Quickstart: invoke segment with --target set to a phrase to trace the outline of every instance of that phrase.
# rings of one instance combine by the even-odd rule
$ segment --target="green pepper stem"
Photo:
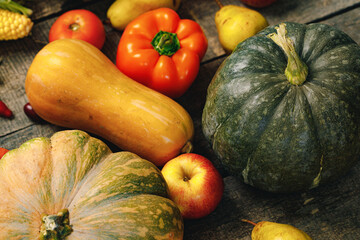
[[[171,56],[176,53],[176,51],[180,49],[180,43],[176,33],[172,33],[163,31],[159,31],[155,36],[152,41],[151,43],[155,50],[161,55]]]
[[[289,82],[295,85],[299,85],[303,84],[306,80],[308,73],[308,68],[304,62],[300,58],[298,54],[296,53],[293,41],[287,36],[286,23],[281,23],[277,28],[276,26],[277,33],[272,33],[267,36],[272,39],[278,46],[280,46],[285,53],[288,59],[287,66],[285,70],[285,74]]]
[[[67,209],[62,209],[58,214],[50,215],[43,215],[42,220],[42,226],[41,226],[39,239],[42,240],[62,240],[66,238],[66,236],[70,235],[73,230],[70,224],[69,215],[69,213]]]
[[[8,10],[14,12],[20,13],[25,15],[30,16],[33,12],[32,10],[21,5],[13,1],[9,0],[0,0],[0,8]]]

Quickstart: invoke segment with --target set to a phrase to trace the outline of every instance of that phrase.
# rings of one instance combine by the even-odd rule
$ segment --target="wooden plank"
[[[327,20],[323,21],[322,22],[333,26],[345,32],[346,33],[359,44],[360,44],[360,30],[359,32],[360,26],[360,7],[359,7],[355,9],[347,12],[338,16],[336,16]]]
[[[49,124],[30,124],[30,125],[24,128],[17,131],[1,137],[0,140],[0,146],[7,149],[12,149],[17,148],[23,143],[31,139],[38,137],[49,137],[53,135],[53,133],[58,132],[56,131],[64,130],[64,128]]]
[[[189,113],[193,119],[195,134],[194,132],[193,148],[194,146],[193,152],[204,156],[210,159],[222,174],[226,175],[219,161],[215,156],[209,144],[206,140],[203,134],[202,129],[202,125],[201,121],[202,115],[202,111],[205,104],[207,88],[215,73],[221,63],[224,59],[224,57],[214,61],[210,62],[201,66],[198,76],[192,85],[184,95],[177,100]]]
[[[338,181],[319,188],[307,191],[303,193],[286,194],[276,194],[266,193],[255,189],[244,184],[233,177],[227,177],[224,179],[225,187],[224,197],[215,211],[208,216],[204,218],[196,220],[185,220],[185,235],[184,239],[196,239],[200,240],[215,239],[227,239],[250,240],[250,234],[252,229],[251,225],[241,222],[241,219],[248,219],[256,222],[263,221],[269,221],[290,224],[299,228],[306,232],[315,240],[351,240],[360,239],[360,210],[359,206],[360,202],[360,181],[358,177],[360,173],[360,164],[357,164],[347,175]]]
[[[339,1],[337,0],[305,0],[299,1],[279,0],[266,8],[254,9],[261,13],[268,21],[270,25],[278,24],[278,23],[286,21],[304,23],[312,22],[325,17],[331,15],[335,12],[340,12],[343,10],[359,5],[360,1],[356,0]],[[182,5],[180,11],[185,17],[188,14],[200,24],[204,30],[209,42],[209,48],[204,60],[208,60],[221,55],[225,54],[218,40],[217,32],[214,20],[215,15],[219,8],[214,0],[202,1],[197,1],[185,0]],[[243,4],[242,4],[240,0],[220,0],[223,5],[236,5],[245,7],[249,7]]]
[[[30,125],[31,123],[24,114],[23,107],[27,100],[26,99],[24,88],[24,82],[27,70],[37,50],[39,50],[41,46],[35,43],[28,38],[14,42],[1,42],[0,48],[2,59],[0,70],[1,81],[0,88],[0,97],[8,106],[13,112],[15,117],[11,119],[0,118],[0,137]]]
[[[33,10],[33,15],[30,17],[36,22],[44,18],[47,18],[51,16],[58,16],[63,13],[67,11],[72,9],[76,9],[87,8],[87,6],[98,3],[107,9],[111,4],[114,0],[50,0],[46,1],[37,1],[25,2],[23,5]]]
[[[279,0],[268,8],[264,8],[261,12],[269,21],[269,25],[277,24],[284,21],[289,21],[293,22],[306,23],[317,21],[319,19],[329,16],[341,11],[355,6],[359,6],[359,0],[348,0],[344,1],[334,0],[320,0],[314,1],[310,0],[294,1],[283,0]]]

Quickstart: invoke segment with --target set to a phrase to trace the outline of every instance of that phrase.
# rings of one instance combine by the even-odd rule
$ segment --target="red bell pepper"
[[[121,37],[118,47],[116,60],[116,64],[120,71],[129,77],[147,86],[172,98],[177,98],[184,94],[194,81],[198,73],[201,60],[206,52],[208,44],[207,39],[199,24],[194,21],[187,19],[180,19],[179,15],[173,10],[168,8],[161,8],[144,13],[127,25]]]

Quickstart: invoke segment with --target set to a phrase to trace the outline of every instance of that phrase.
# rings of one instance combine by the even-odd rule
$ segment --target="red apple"
[[[213,212],[221,200],[224,189],[224,185],[222,177],[210,160],[198,154],[192,153],[185,153],[167,162],[162,169],[162,173],[169,187],[170,197],[178,206],[183,217],[189,219],[195,219],[203,217]]]
[[[259,8],[268,6],[277,0],[241,0],[243,3],[249,6]]]

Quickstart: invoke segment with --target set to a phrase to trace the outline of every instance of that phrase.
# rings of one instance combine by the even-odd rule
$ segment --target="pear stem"
[[[257,225],[257,224],[249,220],[245,219],[241,219],[241,221],[251,224],[255,226]]]
[[[220,1],[221,0],[215,0],[215,1],[219,7],[220,9],[224,6],[223,5]]]

